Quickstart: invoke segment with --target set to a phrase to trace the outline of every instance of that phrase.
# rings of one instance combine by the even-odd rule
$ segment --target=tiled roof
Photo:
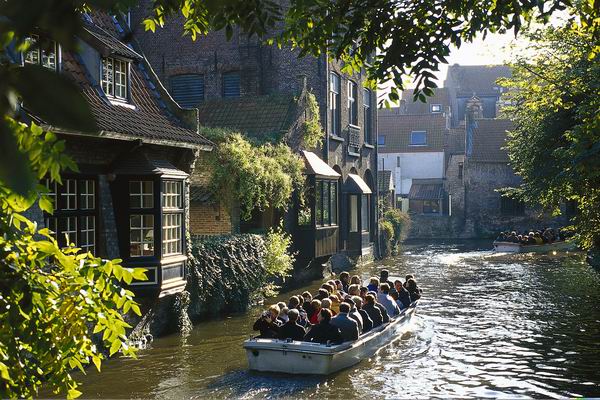
[[[90,107],[102,136],[113,137],[137,138],[154,142],[175,145],[204,145],[209,146],[213,144],[193,130],[189,128],[170,111],[176,106],[173,102],[169,102],[169,108],[157,89],[157,82],[151,77],[148,68],[141,62],[131,62],[130,79],[130,92],[131,102],[123,105],[111,103],[89,73],[78,55],[64,52],[62,68],[64,73],[71,77],[80,88]],[[96,13],[90,19],[109,36],[118,32],[118,27],[111,17]]]
[[[412,200],[431,200],[442,199],[444,196],[443,183],[441,179],[413,179],[409,193],[408,198]]]
[[[511,121],[503,119],[479,119],[475,121],[476,125],[474,130],[473,139],[473,150],[470,158],[472,161],[483,162],[507,163],[509,160],[507,152],[504,148],[507,135],[507,131],[513,128]]]
[[[142,151],[137,151],[131,154],[128,154],[120,160],[116,162],[112,171],[114,174],[121,175],[145,175],[149,174],[154,175],[168,175],[172,177],[186,177],[188,174],[178,169],[169,162],[165,160],[156,159]]]
[[[379,170],[378,173],[378,184],[379,192],[382,193],[389,192],[393,187],[392,172],[388,170]]]
[[[253,136],[273,135],[277,138],[286,133],[297,117],[297,103],[294,96],[285,94],[272,94],[274,95],[255,96],[210,100],[202,103],[198,106],[200,126],[219,127],[232,129]]]
[[[114,55],[119,55],[132,60],[138,60],[143,58],[142,56],[100,27],[89,22],[85,22],[84,25],[84,30],[88,35],[83,34],[85,39],[95,45],[94,47],[102,54],[105,56]]]
[[[383,153],[414,152],[439,152],[443,151],[444,145],[444,135],[447,130],[445,117],[441,114],[428,115],[378,115],[378,135],[385,135],[385,146],[379,146],[378,152]],[[410,146],[410,135],[412,131],[426,131],[426,139],[427,145],[421,146]]]
[[[511,76],[511,72],[510,67],[503,65],[462,65],[454,64],[448,68],[446,79],[444,83],[444,87],[450,87],[455,89],[458,95],[472,96],[473,94],[482,95],[499,95],[500,91],[494,88],[500,86],[495,82],[498,78]]]
[[[454,128],[449,130],[445,137],[445,144],[446,150],[448,154],[464,154],[465,150],[465,130],[464,126],[459,128]]]
[[[403,114],[431,114],[431,104],[438,104],[442,106],[441,111],[442,113],[447,111],[447,109],[450,105],[450,98],[447,88],[435,88],[433,96],[427,98],[425,104],[419,100],[413,102],[413,89],[407,89],[402,92],[402,100],[399,112]]]

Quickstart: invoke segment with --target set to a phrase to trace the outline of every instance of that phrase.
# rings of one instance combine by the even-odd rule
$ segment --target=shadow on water
[[[199,324],[185,340],[174,336],[155,340],[152,349],[142,351],[138,360],[116,359],[107,361],[101,374],[91,372],[86,376],[79,376],[86,397],[179,399],[188,398],[337,398],[457,397],[466,398],[499,397],[509,398],[600,396],[600,274],[586,265],[582,254],[537,255],[523,254],[494,254],[489,242],[462,242],[412,243],[405,245],[401,257],[361,267],[354,272],[366,279],[385,267],[396,277],[414,272],[425,295],[408,332],[372,357],[351,368],[327,377],[275,375],[249,372],[242,344],[252,333],[251,327],[260,309]],[[317,282],[294,292],[316,287]]]

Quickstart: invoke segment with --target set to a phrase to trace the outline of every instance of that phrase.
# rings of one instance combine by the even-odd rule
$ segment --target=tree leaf
[[[25,195],[30,191],[34,189],[36,183],[36,178],[31,168],[28,158],[24,153],[20,151],[14,134],[3,120],[0,124],[0,149],[2,149],[2,157],[0,157],[0,180],[12,191],[20,195]]]

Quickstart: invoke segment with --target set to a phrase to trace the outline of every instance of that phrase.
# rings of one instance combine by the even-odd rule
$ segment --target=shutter
[[[223,75],[223,97],[240,97],[240,75],[237,73],[228,73]]]
[[[181,107],[188,108],[194,107],[204,100],[204,76],[199,74],[184,74],[170,77],[171,93],[173,98]]]

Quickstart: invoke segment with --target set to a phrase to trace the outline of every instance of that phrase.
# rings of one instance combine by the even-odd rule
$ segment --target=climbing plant
[[[320,147],[322,144],[324,132],[320,122],[319,106],[314,94],[309,92],[306,96],[307,117],[302,124],[302,139],[304,147],[308,149],[314,149]]]

